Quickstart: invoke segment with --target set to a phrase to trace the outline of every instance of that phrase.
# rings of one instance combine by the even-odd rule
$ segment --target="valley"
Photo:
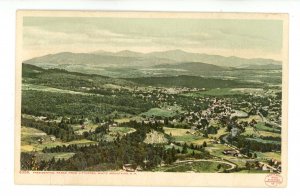
[[[189,54],[179,50],[162,53],[141,54],[128,51],[113,53],[100,51],[92,54],[82,54],[64,53],[31,59],[22,64],[21,170],[81,171],[174,172],[235,173],[258,173],[281,172],[281,75],[282,75],[280,62],[264,59],[245,59],[229,57],[220,57],[196,54]],[[231,63],[232,66],[225,66],[224,62]]]

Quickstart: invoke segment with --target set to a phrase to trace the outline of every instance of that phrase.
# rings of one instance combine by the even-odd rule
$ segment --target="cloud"
[[[268,26],[269,22],[255,22],[243,21],[199,20],[138,19],[100,18],[63,18],[59,19],[55,18],[32,18],[25,20],[23,31],[23,41],[24,55],[28,58],[43,54],[54,53],[65,51],[76,52],[90,52],[94,50],[106,50],[110,51],[127,50],[131,50],[139,52],[150,52],[155,51],[179,49],[191,52],[200,52],[224,55],[246,56],[247,50],[249,54],[248,57],[263,57],[265,53],[270,56],[279,57],[281,52],[280,32],[275,29],[280,29],[280,25],[276,25],[272,24]]]

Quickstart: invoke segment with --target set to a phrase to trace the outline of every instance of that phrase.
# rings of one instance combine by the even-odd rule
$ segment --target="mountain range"
[[[59,68],[63,69],[67,67],[69,71],[73,69],[77,71],[81,68],[86,71],[90,65],[94,70],[106,68],[133,68],[137,69],[150,67],[159,68],[185,69],[191,71],[195,70],[200,71],[213,71],[228,70],[236,68],[249,69],[281,69],[281,62],[276,60],[259,58],[249,59],[232,56],[228,57],[217,55],[212,55],[186,52],[181,50],[171,50],[160,52],[142,53],[125,50],[118,52],[109,52],[100,50],[90,53],[78,53],[64,52],[53,54],[49,54],[44,56],[33,58],[24,62],[24,63],[36,65],[45,68]]]

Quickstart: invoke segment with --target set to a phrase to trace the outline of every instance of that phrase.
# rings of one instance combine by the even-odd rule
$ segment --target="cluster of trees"
[[[57,138],[60,138],[61,140],[66,142],[71,141],[76,139],[80,139],[81,136],[75,135],[74,131],[73,131],[72,127],[66,124],[61,122],[62,123],[50,122],[38,121],[34,119],[22,118],[21,121],[21,125],[23,126],[35,128],[40,130],[44,132],[48,135],[53,135]]]
[[[180,76],[174,76],[158,77],[154,77],[144,78],[146,77],[138,78],[130,78],[126,79],[129,80],[139,84],[142,84],[154,86],[174,87],[178,87],[199,88],[220,88],[233,87],[231,88],[252,87],[256,85],[254,84],[239,81],[210,78],[206,78],[195,76],[190,76],[182,75]]]
[[[21,153],[21,165],[23,170],[30,170],[34,169],[41,170],[61,170],[72,171],[93,170],[93,168],[103,164],[107,165],[108,170],[122,169],[124,164],[132,164],[140,166],[144,170],[148,170],[157,166],[163,162],[167,164],[170,164],[177,160],[175,149],[167,149],[162,145],[157,145],[147,144],[143,142],[146,136],[146,130],[140,130],[127,135],[112,142],[102,141],[95,145],[84,146],[80,147],[75,145],[57,147],[53,148],[46,148],[42,151],[46,153],[71,152],[77,153],[71,158],[67,160],[53,161],[54,160],[46,161],[44,160],[37,163],[33,154],[27,153]]]
[[[246,149],[249,151],[256,151],[265,152],[280,151],[281,149],[281,143],[275,142],[274,143],[270,142],[263,142],[263,140],[259,141],[255,140],[250,140],[245,137],[240,135],[239,137],[233,137],[235,138],[228,137],[228,141],[232,143],[236,146],[241,149]]]
[[[119,126],[122,127],[131,127],[137,129],[144,129],[148,130],[153,129],[157,131],[164,132],[163,128],[163,124],[162,124],[157,121],[147,123],[147,124],[143,121],[140,123],[134,120],[130,120],[132,121],[120,123]]]
[[[178,145],[176,146],[181,146],[182,148],[187,150],[187,148],[189,148],[193,150],[196,150],[204,152],[204,148],[207,147],[207,143],[204,141],[202,145],[198,145],[191,143],[189,146],[187,143],[183,143],[183,144],[179,142],[174,142],[174,144]]]

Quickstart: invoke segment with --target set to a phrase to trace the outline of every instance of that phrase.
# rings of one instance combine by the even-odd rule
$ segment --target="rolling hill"
[[[247,69],[262,70],[280,70],[282,69],[282,65],[278,64],[267,64],[263,66],[259,65],[246,65],[242,67],[239,68],[243,69]]]

